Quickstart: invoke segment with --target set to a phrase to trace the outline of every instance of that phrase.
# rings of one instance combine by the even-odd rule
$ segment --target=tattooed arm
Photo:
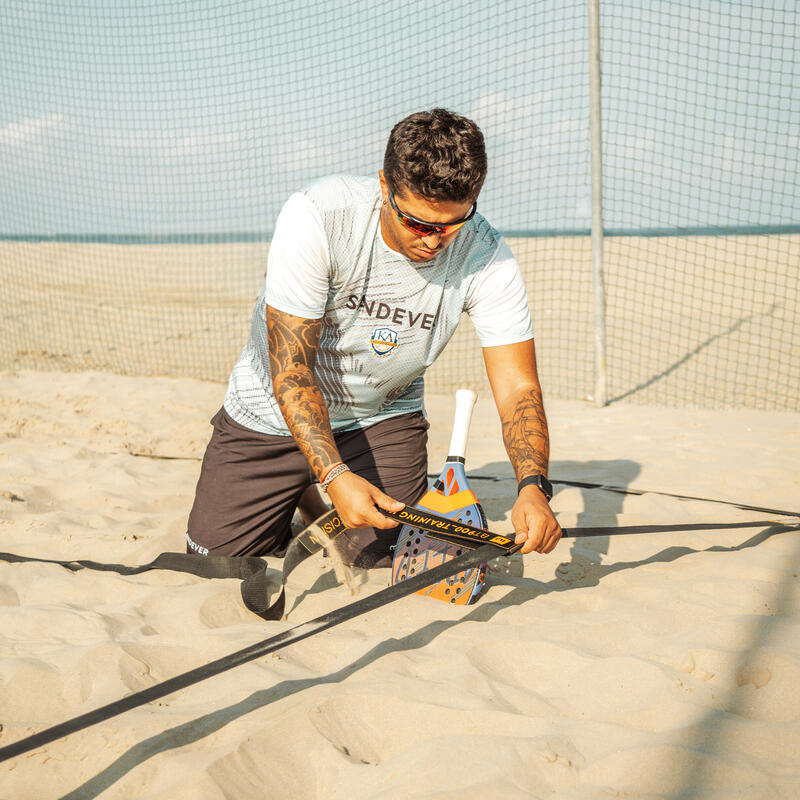
[[[270,366],[273,389],[278,404],[291,433],[318,480],[322,480],[330,468],[342,460],[335,442],[326,404],[313,373],[322,321],[294,316],[267,306],[266,315]],[[333,480],[328,488],[328,493],[347,528],[370,526],[381,528],[393,528],[397,524],[380,514],[378,508],[397,511],[404,505],[382,492],[367,481],[351,472],[346,472]]]
[[[518,481],[533,474],[547,475],[549,459],[549,436],[536,365],[534,342],[529,340],[517,344],[483,348],[483,354],[487,372],[501,420],[504,443]],[[522,553],[536,552],[549,553],[560,539],[561,530],[543,493],[533,484],[522,489],[513,507],[511,519],[515,529],[517,542],[524,542]]]

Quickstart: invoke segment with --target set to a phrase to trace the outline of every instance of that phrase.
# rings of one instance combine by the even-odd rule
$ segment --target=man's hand
[[[561,537],[561,529],[544,495],[539,488],[534,485],[530,485],[523,488],[512,509],[511,520],[516,534],[515,543],[526,542],[520,552],[526,554],[535,551],[541,553],[548,553],[553,550]]]
[[[335,478],[328,486],[327,492],[346,528],[372,527],[382,529],[389,529],[396,526],[396,522],[382,515],[378,509],[382,508],[388,511],[398,512],[404,507],[403,503],[390,497],[368,481],[353,473],[348,471]]]

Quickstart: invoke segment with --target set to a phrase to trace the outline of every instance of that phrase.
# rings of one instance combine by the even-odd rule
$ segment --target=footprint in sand
[[[555,574],[557,579],[567,585],[572,585],[584,578],[586,574],[586,570],[584,566],[580,564],[572,562],[563,562],[556,567]]]
[[[677,658],[667,663],[684,673],[704,681],[711,681],[718,677],[721,684],[731,685],[731,678],[738,688],[749,686],[760,690],[772,680],[772,672],[765,658],[750,661],[734,670],[736,655],[727,651],[705,650],[691,650],[683,653]]]
[[[800,666],[792,654],[779,648],[755,647],[746,651],[693,649],[665,662],[687,674],[706,682],[713,688],[708,702],[715,707],[724,707],[727,712],[743,718],[765,722],[793,722],[800,717],[800,697],[796,690],[800,677]]]
[[[769,668],[755,664],[748,664],[737,671],[736,678],[737,686],[742,687],[748,685],[752,685],[755,689],[760,689],[767,685],[772,679],[772,674]]]
[[[14,589],[6,585],[0,585],[0,606],[20,606],[20,600],[18,595]]]
[[[555,578],[567,586],[576,585],[582,587],[594,586],[598,584],[604,572],[602,565],[581,556],[575,556],[571,562],[562,562],[555,570]]]
[[[662,662],[686,674],[704,681],[710,681],[719,673],[724,670],[725,654],[718,651],[701,650],[685,652],[673,660]]]

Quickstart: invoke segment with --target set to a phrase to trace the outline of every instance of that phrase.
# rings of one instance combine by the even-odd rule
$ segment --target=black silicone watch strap
[[[548,501],[552,498],[552,485],[546,477],[540,474],[525,477],[518,483],[518,494],[525,487],[529,485],[536,485],[543,493]]]

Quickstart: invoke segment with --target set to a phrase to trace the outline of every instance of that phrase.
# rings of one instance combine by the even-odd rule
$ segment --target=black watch
[[[551,500],[553,493],[551,482],[543,475],[537,474],[523,478],[518,485],[518,494],[525,487],[529,485],[536,485],[546,497],[547,501]]]

